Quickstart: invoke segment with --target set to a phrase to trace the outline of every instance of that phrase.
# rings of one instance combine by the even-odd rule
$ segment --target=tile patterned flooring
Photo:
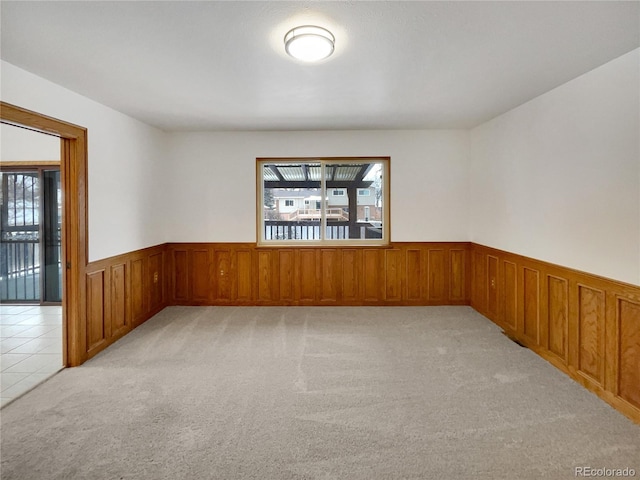
[[[62,369],[62,309],[58,306],[8,305],[4,304],[0,306],[0,390],[1,406],[5,405],[53,375]]]

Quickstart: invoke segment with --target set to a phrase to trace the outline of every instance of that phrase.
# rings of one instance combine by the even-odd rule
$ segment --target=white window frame
[[[261,247],[306,246],[387,246],[391,243],[390,234],[390,157],[340,157],[320,158],[314,157],[308,158],[256,158],[256,191],[257,245]],[[322,214],[320,231],[322,239],[314,240],[291,239],[287,240],[268,240],[264,239],[265,228],[263,211],[264,195],[263,164],[290,163],[294,165],[313,163],[319,163],[321,167],[321,206]],[[363,163],[382,163],[382,212],[383,226],[381,239],[325,239],[326,229],[326,218],[324,214],[327,206],[327,193],[325,169],[327,165],[338,164],[358,164]]]
[[[345,196],[345,190],[340,188],[333,188],[332,191],[332,196],[336,197],[337,196]]]
[[[370,196],[371,192],[370,190],[366,189],[359,189],[361,188],[357,189],[357,195],[360,196]],[[367,192],[365,193],[360,193],[362,192]]]
[[[292,199],[284,199],[285,204],[283,205],[286,207],[291,207],[295,206],[295,201]]]

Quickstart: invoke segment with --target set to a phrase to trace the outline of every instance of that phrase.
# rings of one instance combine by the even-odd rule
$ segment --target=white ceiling
[[[4,60],[150,124],[168,130],[248,130],[466,128],[481,123],[629,51],[640,46],[640,2],[594,1],[481,2],[277,2],[152,2],[25,2],[1,1],[1,55]],[[336,34],[335,54],[320,64],[310,65],[296,62],[284,54],[283,35],[292,27],[308,23],[322,25]]]

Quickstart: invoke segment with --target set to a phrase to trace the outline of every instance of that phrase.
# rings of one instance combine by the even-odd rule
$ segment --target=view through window
[[[389,158],[354,159],[343,158],[339,159],[258,159],[258,190],[259,244],[275,244],[299,242],[308,244],[321,243],[341,243],[372,245],[388,243],[388,189],[387,183]]]

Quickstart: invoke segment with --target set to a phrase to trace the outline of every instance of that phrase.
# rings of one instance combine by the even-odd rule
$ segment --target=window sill
[[[351,247],[355,248],[362,247],[389,247],[392,243],[389,241],[378,241],[364,240],[360,241],[356,240],[343,241],[339,240],[331,241],[316,241],[260,241],[256,242],[256,246],[260,248],[282,248],[291,247],[295,248],[314,247],[334,247],[347,248]]]

